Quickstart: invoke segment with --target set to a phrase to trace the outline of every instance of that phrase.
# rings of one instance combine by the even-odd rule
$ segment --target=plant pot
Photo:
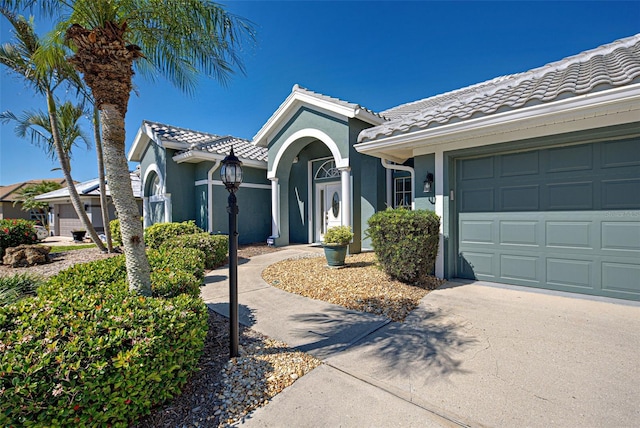
[[[71,232],[74,242],[83,242],[83,241],[85,237],[86,231],[82,230],[78,230],[76,231],[71,231]]]
[[[329,245],[325,244],[323,246],[326,259],[329,267],[341,267],[345,266],[345,260],[348,248],[348,244],[340,245],[341,244]]]

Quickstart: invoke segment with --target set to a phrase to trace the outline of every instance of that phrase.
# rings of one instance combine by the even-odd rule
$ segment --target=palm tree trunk
[[[129,171],[125,153],[125,139],[124,116],[116,105],[104,103],[101,107],[102,138],[107,180],[109,184],[111,195],[118,214],[126,262],[127,273],[129,282],[129,289],[145,296],[151,296],[150,266],[146,255],[142,224],[138,207],[135,201],[131,184],[130,175],[124,173]]]
[[[93,112],[93,122],[94,136],[97,155],[100,192],[100,199],[101,209],[104,227],[104,231],[106,238],[108,253],[113,253],[113,247],[110,229],[110,222],[108,210],[108,204],[106,194],[106,183],[104,169],[104,162],[101,137],[99,130],[100,121],[99,120],[99,110],[94,105]]]
[[[55,101],[51,90],[46,90],[47,100],[47,104],[54,146],[67,184],[71,201],[76,212],[87,232],[100,251],[105,252],[107,251],[97,234],[92,224],[87,215],[71,176],[71,169],[69,160],[67,155],[63,148],[59,131],[58,124]]]

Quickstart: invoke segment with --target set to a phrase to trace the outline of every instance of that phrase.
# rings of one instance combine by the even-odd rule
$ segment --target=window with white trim
[[[403,207],[410,209],[412,204],[411,197],[411,177],[398,177],[394,179],[394,208]]]

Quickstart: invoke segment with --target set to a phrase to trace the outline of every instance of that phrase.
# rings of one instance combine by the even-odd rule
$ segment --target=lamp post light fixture
[[[230,333],[230,358],[238,357],[239,338],[238,317],[238,298],[237,275],[238,258],[237,256],[238,242],[237,221],[238,207],[235,193],[242,182],[242,162],[234,155],[232,147],[229,155],[224,158],[220,172],[222,181],[229,192],[227,210],[229,214],[229,291],[230,301],[229,305]]]

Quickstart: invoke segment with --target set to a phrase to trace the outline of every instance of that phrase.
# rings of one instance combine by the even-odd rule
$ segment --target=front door
[[[343,223],[341,222],[342,214],[341,212],[342,206],[341,182],[334,183],[321,183],[316,185],[316,212],[317,216],[316,225],[316,241],[322,241],[324,235],[327,229],[334,226],[339,226]]]

